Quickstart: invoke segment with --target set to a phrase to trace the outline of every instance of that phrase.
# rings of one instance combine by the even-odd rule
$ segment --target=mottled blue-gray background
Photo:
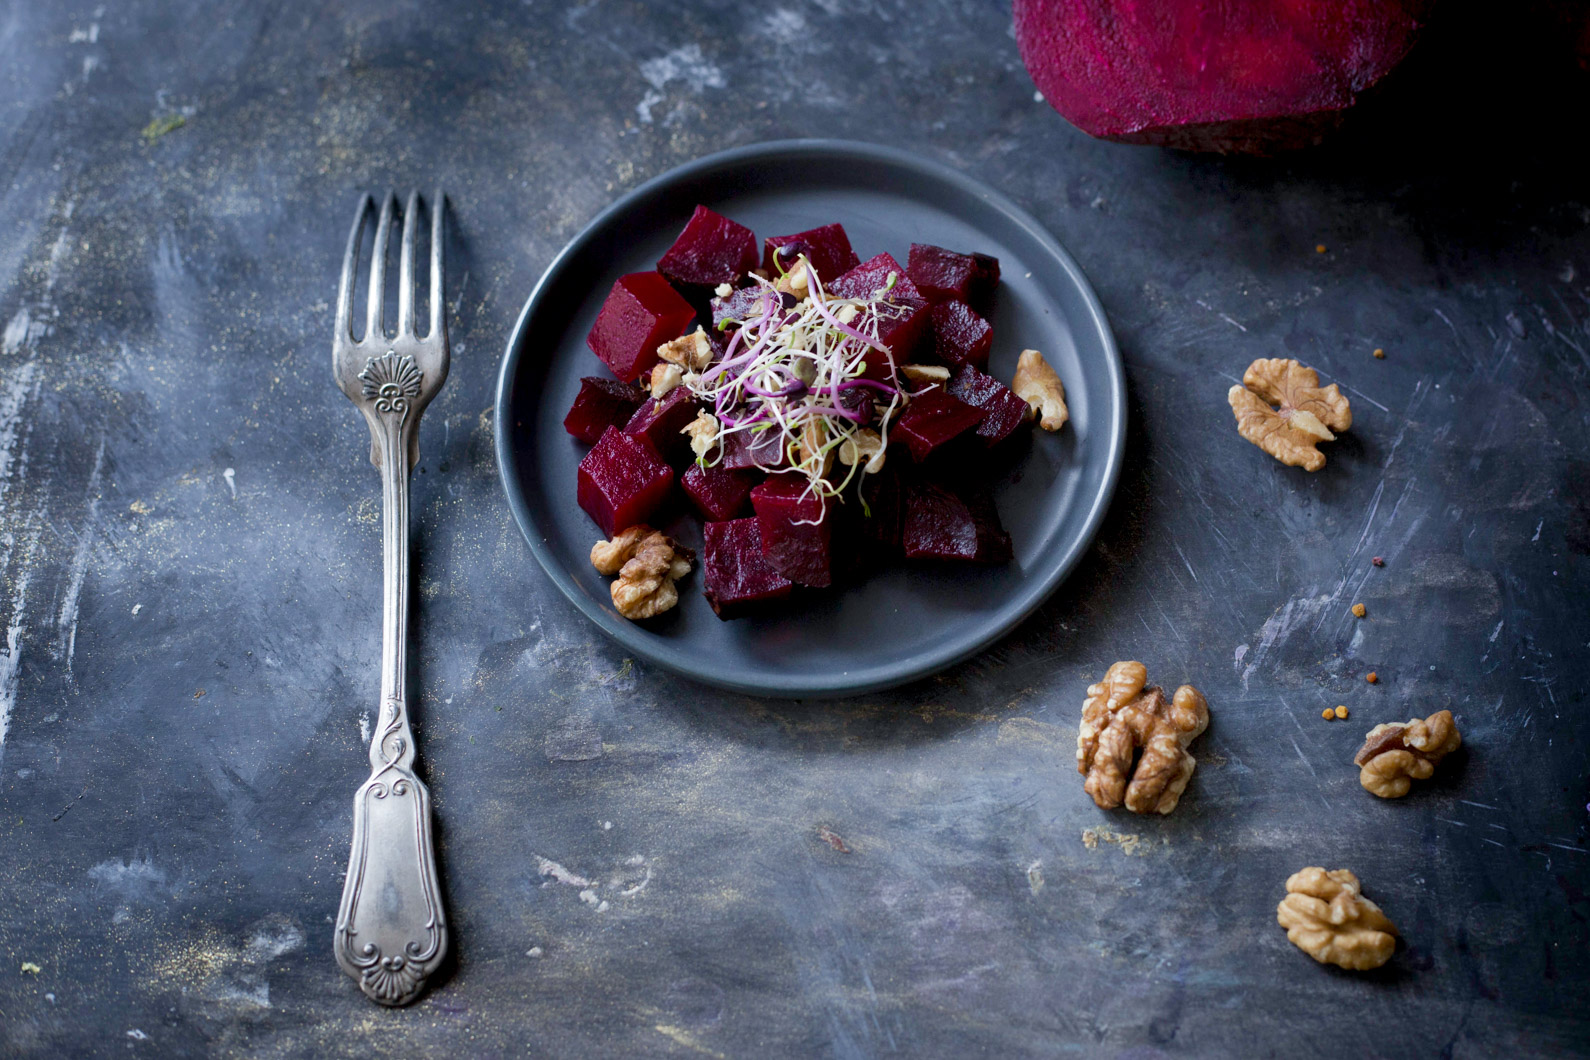
[[[1585,126],[1584,85],[1552,48],[1471,5],[1457,4],[1369,115],[1326,150],[1278,162],[1206,158],[1091,142],[1033,97],[1002,4],[948,0],[683,5],[255,0],[0,2],[0,1053],[9,1056],[1182,1056],[1479,1056],[1578,1053],[1590,1044],[1585,711],[1590,535],[1590,192],[1570,154]],[[1082,262],[1112,319],[1128,367],[1133,419],[1126,471],[1108,522],[1078,574],[1022,629],[973,662],[898,692],[839,703],[764,702],[705,691],[623,658],[554,593],[511,523],[494,473],[490,409],[496,364],[521,301],[558,248],[616,195],[678,163],[726,146],[812,134],[867,139],[912,149],[990,182],[1035,213]],[[452,378],[425,420],[415,488],[418,707],[459,961],[443,985],[407,1012],[374,1009],[331,963],[329,940],[378,680],[378,493],[362,423],[328,378],[329,313],[343,233],[358,192],[417,184],[453,195]],[[1215,715],[1187,798],[1168,820],[1099,812],[1082,792],[1071,755],[1084,687],[1117,658],[1143,658],[1156,680],[1202,687]],[[1298,356],[1344,386],[1355,420],[1318,475],[1281,467],[1236,437],[1224,390],[1258,356]],[[1406,939],[1390,966],[1364,976],[1318,967],[1287,943],[1272,914],[1287,874],[1308,863],[1355,869]],[[1467,748],[1404,801],[1383,803],[1361,791],[1349,757],[1369,725],[1454,709]]]

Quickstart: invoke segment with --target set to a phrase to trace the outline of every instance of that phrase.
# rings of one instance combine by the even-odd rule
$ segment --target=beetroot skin
[[[621,426],[629,421],[648,393],[637,386],[599,377],[582,378],[580,390],[564,421],[565,430],[571,435],[588,444],[595,444],[608,426]]]
[[[805,495],[809,485],[802,475],[774,475],[752,490],[751,498],[760,532],[764,554],[775,569],[795,583],[820,588],[832,584],[832,532],[830,515],[819,498]]]
[[[676,284],[713,288],[720,283],[736,283],[757,265],[757,245],[754,233],[749,229],[699,204],[680,235],[658,262],[658,271]]]
[[[586,340],[590,349],[622,382],[633,382],[657,363],[657,347],[681,334],[695,312],[658,272],[627,274],[615,282]]]
[[[1387,76],[1407,56],[1434,0],[1249,0],[1243,3],[1208,4],[1202,0],[1014,0],[1015,29],[1021,56],[1043,97],[1069,121],[1091,135],[1117,141],[1204,151],[1264,154],[1312,145],[1336,128],[1360,96]]]
[[[607,537],[611,538],[616,532],[645,521],[667,497],[674,480],[673,472],[645,441],[609,427],[577,467],[577,496],[580,507],[590,515]]]
[[[752,472],[729,470],[720,466],[704,467],[692,463],[681,478],[681,487],[705,518],[714,521],[734,520],[745,509],[752,489],[757,483],[759,476]]]

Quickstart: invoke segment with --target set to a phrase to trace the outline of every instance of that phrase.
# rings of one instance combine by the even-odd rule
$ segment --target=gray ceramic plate
[[[953,170],[891,149],[838,141],[788,141],[731,150],[687,164],[634,190],[594,219],[556,258],[529,297],[506,349],[496,400],[496,449],[501,475],[513,515],[546,573],[584,614],[635,655],[698,681],[757,695],[798,697],[847,695],[898,685],[970,657],[1016,626],[1047,597],[1081,558],[1105,512],[1122,460],[1127,417],[1122,365],[1102,309],[1076,263],[1032,217],[989,187]],[[996,255],[1002,267],[991,372],[1008,381],[1021,348],[1036,347],[1055,365],[1066,387],[1072,421],[1057,435],[1038,434],[995,484],[995,499],[1015,547],[1015,562],[999,569],[899,565],[879,571],[849,589],[799,596],[781,614],[720,622],[701,595],[699,570],[682,582],[680,607],[643,625],[620,618],[611,605],[607,580],[594,572],[587,555],[599,532],[575,502],[576,466],[586,449],[560,426],[582,376],[607,374],[583,341],[612,283],[621,274],[651,268],[700,202],[752,228],[760,238],[840,221],[862,260],[886,249],[903,262],[912,241]],[[690,545],[700,545],[700,527],[693,515],[680,515],[662,528]]]

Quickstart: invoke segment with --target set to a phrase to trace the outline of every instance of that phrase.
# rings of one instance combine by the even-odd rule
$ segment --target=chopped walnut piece
[[[714,291],[715,295],[721,299],[726,299],[732,296],[733,288],[731,284],[725,282],[717,285]]]
[[[886,454],[881,435],[876,431],[869,428],[862,428],[841,443],[838,452],[840,463],[850,467],[861,461],[865,461],[865,471],[869,474],[875,474],[882,470],[885,463]]]
[[[778,278],[774,285],[775,290],[792,295],[798,299],[805,299],[810,294],[810,288],[807,261],[802,257],[791,270]]]
[[[1348,430],[1352,421],[1349,401],[1341,395],[1336,384],[1320,388],[1317,372],[1293,359],[1276,358],[1255,360],[1245,372],[1242,385],[1232,387],[1227,395],[1241,436],[1288,466],[1299,466],[1312,473],[1325,465],[1325,456],[1316,448],[1319,442],[1334,440],[1336,432]]]
[[[1365,789],[1382,798],[1398,798],[1407,794],[1414,779],[1429,779],[1440,760],[1461,746],[1461,737],[1450,710],[1442,710],[1422,720],[1378,725],[1367,734],[1363,745],[1353,758],[1354,764],[1361,767],[1360,782]]]
[[[1029,419],[1037,415],[1039,424],[1044,430],[1052,432],[1059,431],[1069,419],[1063,384],[1054,370],[1038,350],[1028,349],[1021,352],[1011,386],[1016,395],[1029,404]]]
[[[1288,940],[1320,963],[1331,963],[1348,970],[1367,970],[1383,966],[1395,950],[1397,931],[1377,905],[1362,896],[1360,881],[1351,871],[1340,869],[1328,872],[1320,867],[1306,867],[1286,880],[1287,895],[1277,906],[1277,920],[1287,931]]]
[[[709,366],[712,356],[712,347],[703,328],[698,326],[694,332],[660,345],[657,349],[657,354],[662,361],[693,371],[699,371]]]
[[[1133,812],[1168,814],[1175,808],[1195,769],[1196,761],[1185,748],[1208,727],[1209,715],[1206,699],[1196,688],[1183,684],[1169,701],[1159,686],[1145,688],[1147,670],[1142,663],[1122,661],[1111,666],[1103,681],[1088,688],[1077,745],[1078,772],[1086,775],[1085,789],[1100,808],[1109,809],[1124,805]],[[1133,760],[1137,747],[1143,749],[1134,771]]]
[[[674,582],[690,572],[694,554],[659,531],[643,524],[627,528],[609,541],[598,541],[591,549],[591,563],[600,574],[618,576],[611,586],[610,592],[614,605],[623,617],[634,620],[649,618],[673,608],[679,600]]]
[[[717,439],[719,431],[719,421],[711,414],[702,409],[695,419],[679,432],[689,436],[691,449],[697,457],[704,457],[711,449]]]
[[[652,368],[650,379],[650,394],[653,399],[660,399],[683,382],[683,371],[678,365],[669,363],[659,363]]]
[[[917,364],[907,364],[900,366],[899,372],[908,381],[914,383],[946,383],[950,377],[950,372],[948,367]]]

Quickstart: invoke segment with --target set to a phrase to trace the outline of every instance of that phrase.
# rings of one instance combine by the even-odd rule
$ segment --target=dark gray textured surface
[[[1559,1055],[1587,1048],[1586,651],[1590,206],[1549,130],[1582,127],[1582,98],[1541,95],[1543,57],[1493,78],[1495,29],[1328,152],[1282,163],[1232,162],[1092,143],[1034,100],[998,3],[701,5],[684,12],[613,3],[12,3],[0,7],[0,711],[0,1054],[21,1055],[491,1056]],[[842,704],[769,703],[713,694],[625,661],[544,581],[507,516],[490,458],[492,373],[517,307],[556,248],[616,194],[671,165],[721,147],[798,134],[877,139],[965,168],[1031,209],[1084,264],[1122,341],[1135,417],[1121,493],[1079,574],[1018,633],[937,681]],[[455,198],[453,378],[425,421],[416,487],[418,636],[414,681],[460,963],[451,979],[412,1011],[377,1011],[333,967],[328,945],[378,660],[377,493],[363,425],[329,381],[326,334],[342,232],[358,189],[445,184]],[[1083,688],[1119,657],[1144,658],[1155,680],[1199,684],[1214,713],[1188,797],[1172,818],[1147,822],[1094,809],[1070,763]],[[1348,388],[1356,422],[1315,476],[1280,467],[1234,435],[1224,389],[1258,355],[1297,355]],[[1287,944],[1272,915],[1287,873],[1317,863],[1356,869],[1407,939],[1385,970],[1357,977],[1318,967]],[[1467,750],[1406,800],[1383,804],[1360,790],[1348,758],[1369,725],[1447,706],[1459,715]],[[1142,836],[1131,844],[1081,842],[1086,828]],[[187,124],[146,143],[151,120],[176,114]]]

